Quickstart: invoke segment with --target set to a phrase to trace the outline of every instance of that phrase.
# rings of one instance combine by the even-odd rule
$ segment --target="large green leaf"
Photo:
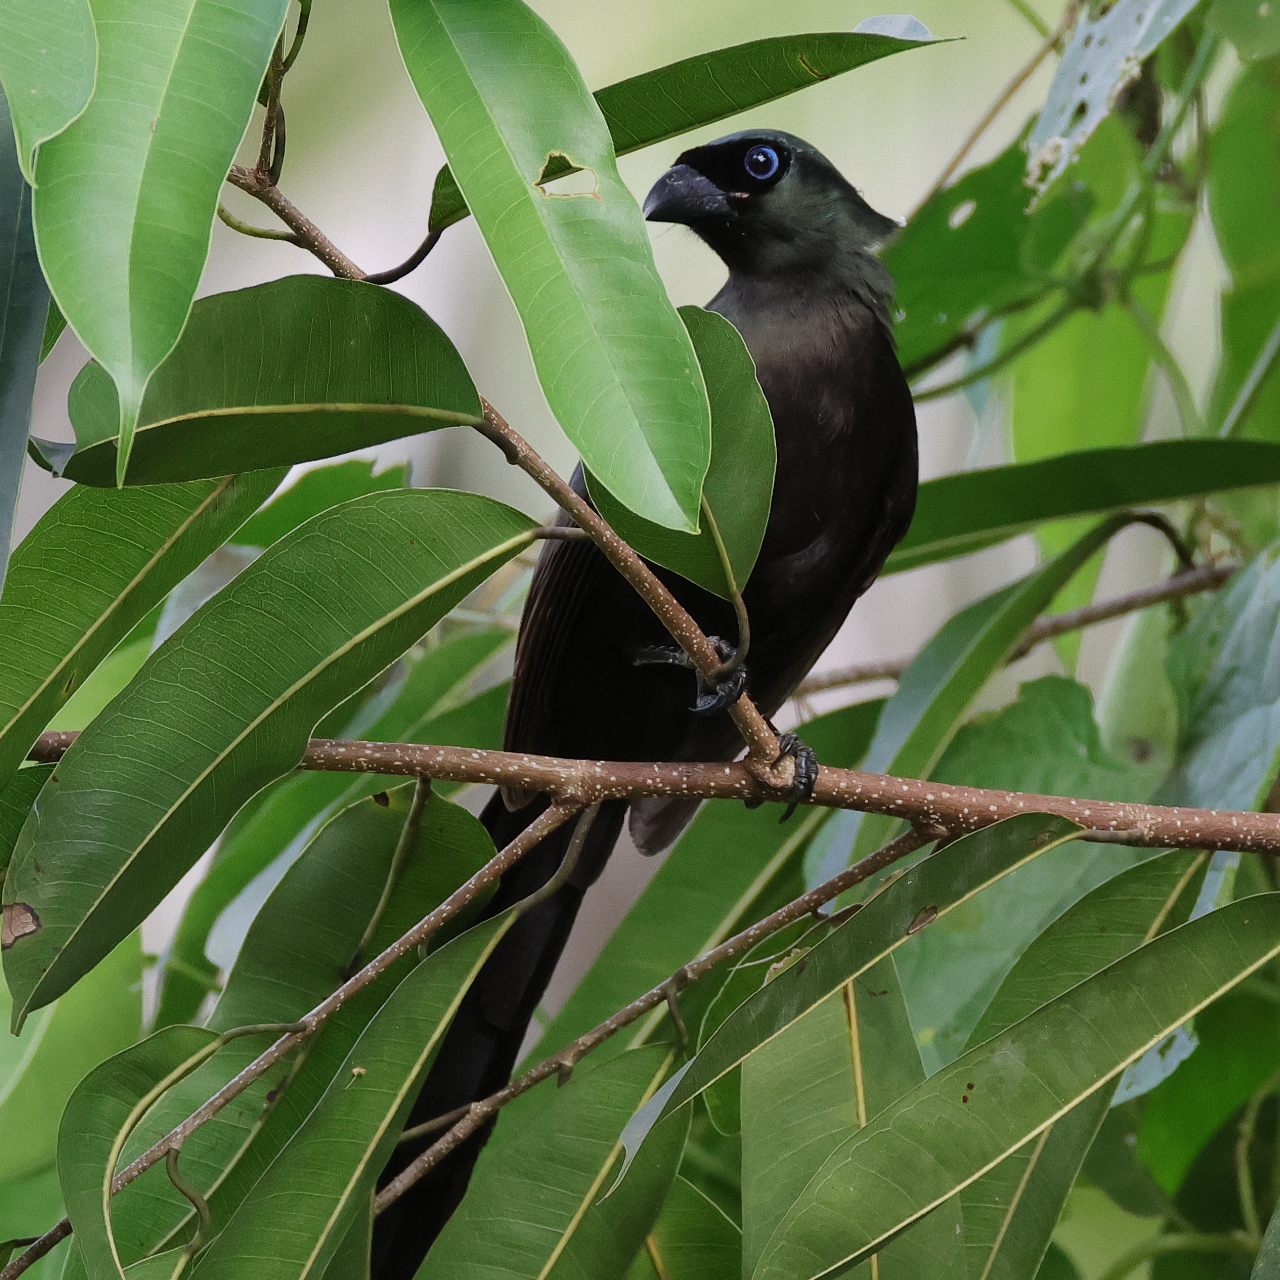
[[[761,914],[758,903],[797,861],[811,835],[827,817],[819,811],[795,817],[788,826],[778,827],[779,807],[768,805],[752,812],[738,805],[704,805],[642,895],[610,937],[596,961],[532,1051],[534,1061],[564,1046],[664,979],[686,961],[721,942]],[[854,768],[865,754],[882,702],[851,705],[805,724],[800,732],[825,763]]]
[[[804,964],[795,964],[781,973],[731,1014],[649,1109],[634,1119],[627,1136],[628,1152],[633,1152],[652,1125],[696,1096],[835,992],[893,952],[916,931],[959,908],[983,888],[1078,834],[1080,828],[1062,818],[1026,813],[963,837],[915,864],[868,899],[852,917],[807,951]]]
[[[449,425],[479,423],[480,399],[458,353],[438,326],[415,304],[392,291],[361,283],[304,274],[209,297],[195,304],[180,341],[148,384],[140,407],[125,483],[146,485],[196,479],[314,460]],[[71,480],[102,486],[115,486],[121,417],[116,389],[103,366],[92,362],[79,374],[68,399],[77,441],[75,449],[38,440],[36,458]]]
[[[102,1063],[83,1080],[69,1099],[59,1131],[58,1150],[59,1179],[76,1240],[78,1254],[95,1280],[123,1273],[111,1226],[111,1185],[124,1143],[145,1108],[145,1103],[163,1083],[175,1081],[209,1055],[218,1041],[215,1033],[202,1027],[168,1027]]]
[[[22,827],[42,787],[52,773],[54,765],[28,767],[18,771],[0,792],[0,882],[1,884]]]
[[[1280,445],[1249,441],[1174,440],[1116,448],[1094,449],[1031,462],[959,473],[923,483],[913,525],[887,562],[885,572],[899,572],[995,545],[1046,521],[1202,496],[1212,493],[1280,482]]]
[[[21,1178],[48,1166],[54,1161],[59,1121],[65,1104],[79,1080],[100,1062],[131,1044],[141,1030],[141,947],[136,934],[125,941],[69,992],[30,1021],[19,1037],[0,1037],[0,1131],[6,1136],[0,1155],[0,1180]],[[0,983],[0,1018],[8,1013],[11,1002],[8,991]]]
[[[272,47],[285,19],[287,0],[91,0],[99,41],[96,94],[74,124],[40,147],[34,208],[35,231],[45,272],[58,305],[82,342],[113,378],[120,393],[118,475],[124,477],[132,434],[149,377],[173,348],[184,326],[207,255],[219,191],[246,128]]]
[[[679,1116],[655,1137],[655,1150],[633,1189],[621,1188],[619,1201],[600,1198],[621,1152],[619,1136],[631,1113],[657,1089],[670,1064],[670,1049],[654,1044],[578,1070],[561,1090],[545,1083],[507,1110],[478,1162],[464,1201],[445,1227],[418,1273],[422,1280],[536,1279],[542,1277],[608,1280],[623,1275],[657,1215],[674,1177],[688,1120]]]
[[[303,772],[284,777],[259,793],[238,813],[220,839],[214,864],[191,896],[169,948],[161,974],[161,999],[155,1025],[193,1020],[205,996],[217,981],[217,968],[205,954],[210,931],[225,908],[276,859],[302,847],[324,822],[350,803],[385,790],[386,778],[378,775],[355,776],[322,772]],[[499,747],[502,739],[451,743],[447,728],[439,723],[440,708],[511,635],[492,629],[456,637],[418,657],[392,703],[365,731],[353,735],[366,740]]]
[[[88,0],[5,0],[0,6],[0,81],[8,98],[20,169],[27,181],[34,185],[33,169],[35,148],[60,132],[85,109],[94,87],[97,58],[97,38]]]
[[[712,452],[703,490],[704,518],[701,533],[693,534],[668,529],[638,517],[587,476],[592,498],[607,522],[638,552],[722,597],[731,599],[732,591],[716,541],[718,531],[738,591],[745,587],[763,540],[772,497],[776,455],[772,419],[746,346],[730,322],[699,307],[682,307],[680,313],[694,343],[706,385],[711,408]]]
[[[521,316],[544,393],[556,417],[595,477],[630,509],[660,525],[692,532],[698,528],[701,487],[710,457],[710,410],[693,346],[658,278],[640,211],[619,176],[607,126],[570,56],[550,28],[519,0],[392,0],[392,14],[406,67],[441,139],[454,174]],[[591,173],[586,192],[561,192],[545,186],[547,165],[562,157]]]
[[[509,912],[477,926],[427,957],[400,983],[362,1033],[315,1108],[196,1263],[191,1274],[204,1280],[253,1274],[264,1279],[319,1275],[342,1241],[352,1213],[368,1202],[377,1176],[395,1144],[424,1069],[473,978],[516,916]]]
[[[37,257],[31,226],[30,192],[7,136],[0,137],[0,299],[4,299],[0,315],[0,586],[8,560],[31,415],[32,397],[49,307],[49,294]],[[0,42],[6,34],[4,9],[0,6]]]
[[[937,1073],[844,1143],[817,1174],[776,1231],[755,1273],[759,1280],[816,1276],[861,1260],[1042,1132],[1110,1082],[1172,1029],[1280,953],[1280,896],[1265,895],[1236,902],[1173,930],[1106,968]]]
[[[869,19],[853,32],[809,33],[758,40],[684,59],[600,89],[593,95],[609,129],[616,156],[620,156],[772,101],[897,52],[934,43],[920,25],[890,36],[871,29],[877,20]],[[436,232],[467,216],[468,208],[447,166],[436,177],[430,215],[430,229]]]
[[[739,1280],[741,1272],[741,1230],[712,1200],[682,1176],[676,1178],[645,1246],[629,1276],[629,1280],[655,1280],[659,1276],[669,1280]]]
[[[13,552],[0,609],[0,778],[7,778],[18,768],[39,733],[117,644],[180,581],[229,536],[270,494],[284,472],[278,471],[115,494],[77,487],[61,498]]]
[[[4,954],[5,972],[15,996],[15,1026],[27,1012],[60,994],[160,901],[250,795],[297,765],[317,720],[375,676],[529,539],[530,520],[510,508],[478,496],[442,490],[409,490],[358,498],[315,517],[264,553],[153,654],[134,681],[72,746],[48,786],[50,795],[25,827],[6,878],[5,901],[29,923]]]

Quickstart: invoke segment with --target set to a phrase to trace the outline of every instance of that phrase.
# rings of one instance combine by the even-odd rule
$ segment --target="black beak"
[[[645,200],[643,210],[646,220],[687,224],[709,219],[723,219],[735,216],[727,201],[724,193],[709,179],[688,164],[677,164],[659,178]]]

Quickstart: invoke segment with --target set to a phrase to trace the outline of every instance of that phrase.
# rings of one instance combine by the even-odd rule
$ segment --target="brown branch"
[[[974,788],[822,766],[809,805],[883,814],[959,836],[1027,811],[1068,817],[1091,832],[1084,838],[1148,848],[1204,848],[1280,854],[1280,814],[1170,807]],[[702,763],[593,761],[447,746],[312,739],[300,767],[304,769],[414,777],[503,786],[543,794],[578,807],[609,800],[651,796],[764,801],[786,799],[785,793],[748,761]],[[61,757],[76,735],[67,731],[43,734],[28,758],[48,763]]]
[[[533,823],[431,913],[346,981],[275,1042],[166,1135],[114,1176],[111,1194],[115,1194],[184,1143],[187,1138],[287,1054],[317,1032],[344,1003],[373,982],[410,951],[428,939],[549,834],[583,808],[582,803],[567,795],[558,798]],[[0,1280],[13,1280],[72,1231],[68,1220],[64,1219],[0,1271]]]
[[[283,195],[266,172],[237,165],[230,168],[227,181],[262,202],[286,224],[297,238],[299,246],[312,253],[338,277],[355,280],[363,280],[366,274],[336,246],[320,229]]]
[[[944,833],[914,828],[838,875],[772,913],[680,969],[590,1031],[487,1098],[473,1103],[439,1140],[420,1155],[378,1193],[374,1202],[375,1214],[382,1211],[506,1105],[553,1074],[562,1078],[587,1054],[646,1013],[667,1002],[678,992],[725,961],[752,949],[767,936],[808,915],[857,884]],[[433,1127],[444,1123],[445,1116],[429,1123]]]
[[[643,598],[705,679],[713,680],[723,660],[692,617],[659,580],[642,558],[610,528],[603,518],[556,473],[483,397],[484,423],[476,429],[499,448],[509,463],[521,467],[596,543],[603,553]],[[788,756],[780,764],[776,773],[771,769],[780,752],[777,734],[745,694],[728,711],[749,748],[753,765],[778,785],[788,785],[794,772],[794,761]]]
[[[1032,625],[1007,660],[1012,663],[1022,658],[1039,644],[1063,634],[1082,629],[1149,607],[1199,593],[1219,590],[1236,570],[1231,566],[1206,565],[1107,601],[1044,617]],[[855,664],[810,676],[796,689],[795,697],[806,697],[836,688],[886,679],[898,679],[913,658],[906,656],[872,663]]]

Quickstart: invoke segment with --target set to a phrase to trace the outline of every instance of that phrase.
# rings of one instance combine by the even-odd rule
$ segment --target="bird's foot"
[[[794,771],[792,781],[782,797],[787,800],[787,807],[779,822],[784,823],[790,818],[800,804],[807,803],[811,798],[819,775],[819,763],[815,752],[793,731],[779,736],[779,754],[773,762],[775,768],[786,756],[794,759]],[[761,800],[746,801],[747,808],[755,808],[765,802]]]
[[[697,679],[697,695],[692,711],[698,715],[710,715],[736,704],[746,690],[747,672],[745,665],[733,663],[737,651],[728,642],[717,636],[709,637],[722,661],[723,678],[708,681],[698,672]],[[692,669],[694,664],[687,654],[677,646],[654,646],[643,647],[633,660],[635,665],[673,665]]]

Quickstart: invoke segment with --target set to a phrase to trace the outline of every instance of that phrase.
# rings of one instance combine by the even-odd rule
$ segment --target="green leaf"
[[[532,522],[510,508],[477,496],[440,489],[371,494],[322,513],[268,550],[201,609],[150,658],[133,682],[77,740],[58,767],[50,796],[24,829],[5,881],[5,903],[35,922],[4,954],[5,972],[15,996],[15,1026],[30,1010],[57,996],[159,902],[250,795],[296,766],[319,717],[366,684],[497,567],[527,543]],[[217,697],[209,697],[210,673],[216,673]],[[333,581],[344,584],[341,597],[327,589]],[[369,561],[370,546],[379,548],[376,566]]]
[[[1276,1280],[1280,1275],[1280,1205],[1273,1212],[1265,1234],[1255,1265],[1251,1273],[1251,1280]]]
[[[1169,670],[1179,705],[1180,738],[1177,763],[1160,794],[1162,803],[1229,809],[1261,809],[1280,765],[1280,677],[1274,658],[1280,621],[1280,548],[1279,544],[1260,555],[1223,590],[1206,602],[1192,624],[1170,643]]]
[[[1269,57],[1280,52],[1280,13],[1253,0],[1214,0],[1206,16],[1208,25],[1231,41],[1243,59],[1250,60]]]
[[[321,1273],[346,1234],[346,1212],[359,1212],[397,1139],[429,1058],[480,967],[516,917],[509,912],[477,926],[426,958],[400,983],[362,1033],[318,1104],[194,1266],[191,1275],[206,1280],[253,1274],[266,1280]]]
[[[12,554],[0,612],[0,778],[8,778],[17,769],[41,731],[106,656],[161,599],[239,526],[272,491],[284,473],[273,472],[115,494],[77,487],[59,499]]]
[[[104,1060],[132,1043],[140,1032],[142,1015],[141,989],[142,971],[139,938],[135,935],[123,942],[76,986],[32,1020],[18,1037],[3,1036],[0,1040],[0,1131],[6,1136],[0,1155],[0,1180],[22,1178],[50,1165],[55,1157],[59,1121],[66,1101],[82,1077]],[[7,989],[0,983],[0,1018],[7,1015],[12,1004]]]
[[[0,1181],[0,1238],[14,1243],[18,1240],[37,1237],[53,1226],[64,1214],[56,1167],[51,1165],[40,1172],[25,1179]],[[34,1264],[25,1274],[32,1280],[54,1280],[64,1264],[64,1251],[56,1248],[46,1258]],[[6,1246],[0,1243],[0,1259],[4,1256]]]
[[[4,299],[0,317],[0,587],[8,561],[31,416],[32,398],[49,307],[49,295],[37,256],[31,226],[30,192],[6,135],[0,138],[0,299]],[[0,45],[7,35],[5,7],[0,4]],[[14,57],[16,51],[10,48],[0,53],[0,75],[5,75],[4,61]],[[34,51],[24,48],[21,55],[24,63]]]
[[[1088,212],[1086,200],[1069,194],[1027,214],[1028,193],[1024,183],[1025,155],[1017,142],[989,164],[969,172],[951,186],[935,195],[881,254],[895,280],[895,333],[901,362],[909,371],[950,351],[962,333],[974,331],[989,316],[1034,298],[1049,287],[1051,270]]]
[[[22,827],[41,789],[53,771],[53,765],[22,768],[0,792],[0,880],[1,884]]]
[[[1056,70],[1048,94],[1027,144],[1029,156],[1028,181],[1043,191],[1054,178],[1065,172],[1079,149],[1114,108],[1120,91],[1142,61],[1151,54],[1194,6],[1197,0],[1120,0],[1097,16],[1085,13],[1077,23]]]
[[[741,1272],[741,1230],[709,1198],[683,1177],[677,1177],[644,1247],[660,1266],[665,1280],[739,1280]]]
[[[351,460],[307,471],[286,489],[276,495],[269,504],[253,515],[234,535],[234,541],[241,545],[267,547],[311,517],[342,502],[371,493],[409,486],[409,469],[407,465],[389,467],[374,475],[374,460]]]
[[[205,956],[209,934],[224,909],[266,868],[292,848],[300,848],[325,821],[347,806],[386,789],[387,779],[380,775],[355,776],[322,772],[303,772],[279,779],[250,800],[221,835],[216,860],[189,900],[163,965],[157,1026],[193,1020],[204,998],[217,980],[217,967]],[[497,628],[458,636],[419,656],[391,704],[374,723],[354,736],[368,740],[496,748],[501,746],[501,706],[495,734],[482,740],[450,734],[440,711],[511,636]],[[474,717],[475,711],[468,702],[464,718]],[[448,789],[437,782],[437,793]]]
[[[66,128],[85,108],[94,89],[98,42],[88,1],[80,0],[6,0],[0,7],[0,82],[9,101],[19,167],[25,180],[34,186],[34,156],[37,147]]]
[[[83,1080],[72,1095],[63,1114],[58,1141],[59,1179],[78,1248],[91,1277],[121,1276],[123,1272],[111,1228],[110,1189],[124,1142],[158,1089],[179,1079],[207,1056],[218,1043],[215,1033],[201,1027],[170,1027],[106,1060]]]
[[[830,995],[892,953],[913,933],[959,908],[982,888],[1062,843],[1074,838],[1081,828],[1061,818],[1026,813],[963,837],[910,867],[864,903],[854,916],[806,952],[804,965],[792,965],[734,1011],[684,1069],[660,1104],[634,1119],[627,1136],[628,1151],[633,1153],[652,1124],[680,1107],[772,1039],[780,1035]]]
[[[768,405],[755,377],[755,367],[743,341],[731,323],[716,314],[697,307],[682,307],[679,311],[696,349],[711,404],[712,453],[703,488],[703,512],[710,517],[698,534],[675,531],[637,517],[588,475],[589,492],[600,512],[621,537],[648,558],[728,600],[733,594],[715,538],[718,531],[738,591],[745,586],[762,544],[772,499],[776,454],[773,426]]]
[[[621,156],[764,104],[902,50],[926,46],[936,41],[857,30],[853,32],[810,33],[759,40],[690,57],[603,88],[593,94],[610,132],[615,154]],[[440,170],[434,184],[429,230],[438,231],[469,215],[468,209],[448,166]],[[562,172],[573,172],[566,164]]]
[[[562,1090],[545,1083],[507,1108],[478,1162],[465,1198],[445,1227],[418,1273],[422,1280],[537,1277],[577,1278],[623,1276],[659,1211],[674,1177],[687,1128],[687,1116],[676,1117],[656,1138],[654,1152],[634,1189],[622,1189],[623,1200],[601,1199],[621,1150],[618,1136],[633,1111],[655,1091],[670,1066],[671,1050],[654,1044],[601,1063],[581,1066]]]
[[[699,496],[710,457],[710,408],[692,344],[658,277],[641,213],[619,176],[607,126],[565,48],[548,26],[519,0],[394,0],[391,7],[399,45],[411,78],[436,127],[452,170],[519,312],[548,404],[591,472],[627,507],[655,523],[689,532],[699,529]],[[548,165],[560,157],[590,173],[586,191],[561,192],[545,186]]]
[[[1146,506],[1280,481],[1280,445],[1249,441],[1174,440],[1116,448],[1092,449],[1033,462],[969,471],[921,484],[919,501],[911,529],[888,559],[885,572],[900,572],[995,545],[1049,520],[1108,512],[1127,507]]]
[[[99,41],[96,92],[76,122],[40,148],[34,209],[36,239],[51,291],[78,337],[112,377],[120,393],[118,479],[125,477],[132,435],[148,379],[173,348],[184,326],[206,259],[219,192],[248,123],[274,42],[283,24],[288,1],[157,0],[139,8],[128,0],[91,0]]]
[[[778,827],[779,807],[767,805],[752,812],[738,805],[703,805],[635,905],[607,941],[601,953],[530,1054],[534,1062],[563,1047],[660,982],[686,961],[718,944],[760,915],[759,901],[794,866],[812,834],[828,816],[822,812],[796,816],[787,827]],[[854,768],[865,754],[882,702],[850,706],[805,724],[801,733],[825,763]]]
[[[189,480],[313,460],[442,427],[480,422],[480,399],[459,355],[439,327],[414,302],[376,285],[306,275],[289,277],[196,302],[180,341],[149,382],[140,406],[125,483],[143,485]],[[81,370],[67,402],[77,438],[76,449],[37,440],[37,459],[68,479],[100,486],[116,485],[121,414],[116,389],[103,365],[91,363]]]
[[[1237,902],[1169,932],[1078,985],[1000,1035],[975,1048],[918,1087],[848,1140],[830,1157],[776,1231],[755,1273],[759,1280],[814,1276],[861,1260],[1044,1130],[1108,1083],[1179,1024],[1280,952],[1280,896],[1265,895]],[[908,1186],[897,1176],[904,1167],[912,1169]]]
[[[1280,318],[1280,230],[1273,219],[1255,216],[1259,207],[1275,207],[1280,200],[1280,176],[1273,161],[1280,138],[1276,107],[1280,92],[1280,63],[1273,59],[1247,67],[1234,82],[1211,140],[1208,179],[1208,201],[1216,241],[1231,275],[1231,286],[1222,297],[1222,355],[1207,414],[1212,427],[1221,429]],[[1276,440],[1280,412],[1280,380],[1273,367],[1249,417],[1237,427],[1250,436]],[[1269,19],[1274,30],[1278,21],[1274,15]]]

